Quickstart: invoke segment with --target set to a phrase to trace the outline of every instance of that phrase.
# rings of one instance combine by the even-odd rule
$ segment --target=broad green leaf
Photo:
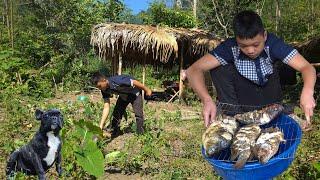
[[[77,122],[74,122],[74,124],[80,128],[86,129],[90,132],[94,134],[96,134],[102,137],[103,132],[102,131],[99,127],[93,124],[92,122],[86,121],[82,119]],[[81,134],[82,136],[85,134]]]
[[[104,158],[102,153],[97,146],[92,140],[87,140],[82,148],[78,148],[79,151],[74,152],[77,159],[77,163],[86,171],[90,174],[96,177],[100,177],[104,175]]]
[[[91,122],[87,121],[85,121],[85,124],[89,131],[93,133],[94,134],[100,135],[102,138],[103,131],[100,129],[101,128],[95,125]]]

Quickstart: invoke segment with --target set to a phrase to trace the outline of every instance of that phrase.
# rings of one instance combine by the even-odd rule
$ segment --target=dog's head
[[[63,125],[63,117],[60,111],[56,109],[51,109],[47,111],[44,111],[37,109],[35,113],[36,119],[41,121],[40,130],[43,132],[50,132],[48,131],[58,132],[62,129]]]

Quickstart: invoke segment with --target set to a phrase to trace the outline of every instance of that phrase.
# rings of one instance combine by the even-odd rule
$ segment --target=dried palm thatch
[[[316,37],[312,39],[307,41],[300,44],[298,44],[294,45],[303,56],[311,63],[320,63],[320,37]]]
[[[186,56],[202,55],[211,50],[219,44],[221,40],[214,35],[201,30],[196,30],[178,29],[141,25],[128,24],[107,23],[99,24],[92,28],[91,43],[97,50],[100,57],[106,59],[106,58],[115,57],[119,54],[122,54],[125,60],[131,60],[135,62],[142,63],[141,59],[158,60],[163,63],[166,63],[170,60],[175,60],[178,56],[180,51],[183,51],[181,55]]]

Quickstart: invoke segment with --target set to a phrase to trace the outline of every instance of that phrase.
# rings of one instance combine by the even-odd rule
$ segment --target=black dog
[[[13,152],[10,156],[9,160],[7,164],[6,174],[8,179],[14,176],[16,171],[20,171],[28,175],[38,175],[39,179],[41,180],[45,179],[45,172],[56,162],[56,169],[60,177],[62,173],[61,162],[61,141],[59,133],[63,125],[63,119],[62,115],[59,110],[53,109],[45,112],[37,109],[35,113],[36,119],[41,121],[40,129],[39,130],[28,144]]]

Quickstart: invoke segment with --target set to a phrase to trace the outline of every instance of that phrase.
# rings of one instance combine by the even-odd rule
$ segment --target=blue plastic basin
[[[248,179],[261,180],[271,179],[277,176],[287,169],[292,162],[297,148],[300,143],[302,132],[300,127],[297,122],[288,116],[282,114],[276,119],[266,125],[262,126],[262,128],[273,127],[279,127],[284,134],[284,138],[286,139],[286,143],[280,144],[278,153],[265,164],[261,164],[256,160],[249,162],[241,169],[236,169],[233,167],[234,163],[229,160],[230,156],[230,149],[221,152],[220,154],[210,158],[206,157],[204,153],[204,149],[202,146],[202,154],[207,161],[212,165],[216,173],[225,179],[230,180],[236,179],[237,180],[250,180]]]

